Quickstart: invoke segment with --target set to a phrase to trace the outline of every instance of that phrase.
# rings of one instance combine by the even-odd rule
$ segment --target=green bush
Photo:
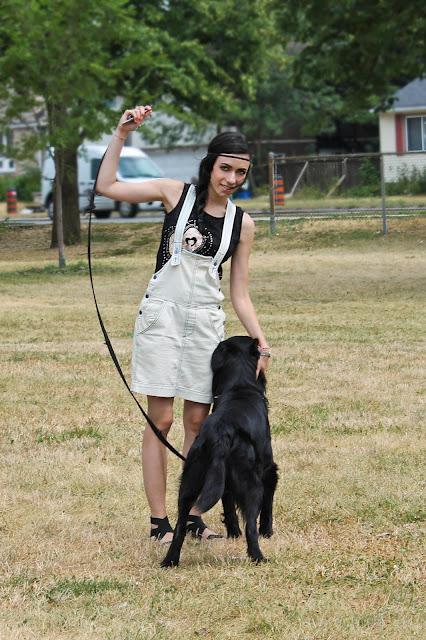
[[[344,190],[344,195],[351,197],[374,197],[380,195],[380,173],[378,168],[374,163],[371,158],[364,158],[360,164],[359,173],[360,184],[358,185]]]
[[[386,183],[386,193],[389,195],[422,195],[426,194],[426,167],[419,169],[416,167],[409,168],[405,166],[398,171],[398,176],[396,181]]]
[[[17,196],[18,200],[30,202],[32,201],[34,192],[39,192],[41,188],[41,173],[39,168],[34,167],[29,169],[23,174],[17,176],[9,175],[0,176],[0,201],[6,201],[6,191],[11,188],[15,188],[17,192]]]

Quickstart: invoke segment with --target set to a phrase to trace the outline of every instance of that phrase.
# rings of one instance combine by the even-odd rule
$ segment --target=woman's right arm
[[[145,119],[151,115],[152,110],[150,106],[142,107],[131,110],[126,110],[120,119],[116,130],[113,135],[101,165],[97,181],[96,192],[117,201],[123,201],[133,203],[157,201],[162,201],[167,211],[172,210],[176,205],[181,195],[184,183],[180,181],[164,178],[155,179],[132,183],[119,182],[116,175],[121,151],[128,133],[136,129]],[[134,123],[130,124],[125,124],[129,115],[133,115]]]

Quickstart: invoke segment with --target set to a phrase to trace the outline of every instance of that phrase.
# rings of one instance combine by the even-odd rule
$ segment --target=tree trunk
[[[63,222],[62,190],[62,184],[64,172],[63,169],[63,157],[62,150],[56,150],[54,155],[55,171],[54,207],[55,212],[54,219],[54,223],[56,227],[56,233],[59,258],[59,266],[62,270],[66,265],[64,247]]]
[[[77,148],[66,150],[60,150],[63,161],[62,197],[63,217],[63,225],[64,241],[65,245],[80,244],[81,238],[79,204],[77,168]],[[57,217],[55,212],[52,230],[51,248],[58,246],[57,237],[57,227],[56,223]]]

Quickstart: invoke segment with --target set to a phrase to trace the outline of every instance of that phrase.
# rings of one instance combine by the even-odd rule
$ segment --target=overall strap
[[[173,246],[173,251],[171,259],[171,264],[175,266],[180,264],[181,258],[183,236],[186,224],[189,218],[196,200],[196,190],[194,185],[190,185],[180,212],[175,230]]]
[[[217,253],[213,258],[209,268],[209,272],[212,277],[216,278],[220,265],[228,250],[231,241],[234,222],[236,211],[236,206],[228,199],[224,221],[221,240]]]

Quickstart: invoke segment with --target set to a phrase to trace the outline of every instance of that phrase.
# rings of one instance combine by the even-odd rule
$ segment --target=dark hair
[[[203,212],[207,198],[211,172],[218,155],[223,154],[231,154],[240,155],[238,154],[250,155],[250,151],[245,136],[239,132],[227,131],[219,134],[213,138],[209,144],[207,151],[207,155],[201,160],[199,167],[198,183],[197,188],[197,208],[198,212]]]

